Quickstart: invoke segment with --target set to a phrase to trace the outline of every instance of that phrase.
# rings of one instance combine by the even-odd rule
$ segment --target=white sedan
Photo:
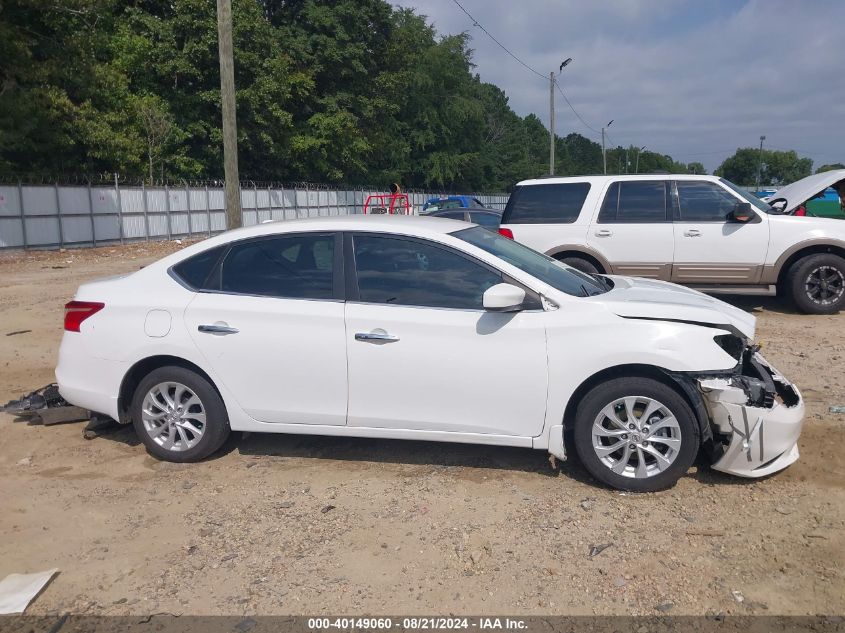
[[[798,390],[765,361],[753,345],[754,317],[694,290],[663,282],[583,273],[478,226],[452,220],[399,216],[352,216],[264,224],[228,232],[194,245],[131,274],[84,284],[66,308],[65,329],[56,372],[61,394],[71,403],[133,425],[148,451],[159,459],[182,462],[201,460],[220,448],[231,430],[440,441],[537,448],[564,460],[564,432],[572,432],[575,449],[586,469],[599,481],[621,489],[645,491],[671,487],[704,448],[715,469],[747,477],[768,475],[794,462],[805,408]]]

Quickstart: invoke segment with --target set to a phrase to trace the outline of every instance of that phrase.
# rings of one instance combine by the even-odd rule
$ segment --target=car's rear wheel
[[[594,264],[585,258],[574,256],[565,257],[559,258],[562,262],[582,272],[589,274],[596,274],[600,272]]]
[[[786,285],[797,307],[803,312],[811,314],[833,314],[845,308],[845,259],[832,253],[820,253],[802,258],[792,265],[787,276]]]
[[[699,436],[694,414],[685,399],[673,388],[657,380],[641,377],[611,379],[592,388],[579,403],[576,414],[574,433],[575,449],[584,466],[594,478],[617,489],[645,492],[661,490],[672,486],[691,466],[698,452]]]
[[[175,366],[166,366],[154,370],[141,381],[134,395],[132,407],[132,417],[134,428],[150,454],[160,459],[175,462],[191,462],[200,460],[212,454],[222,446],[230,432],[227,413],[221,397],[206,378],[187,368]]]

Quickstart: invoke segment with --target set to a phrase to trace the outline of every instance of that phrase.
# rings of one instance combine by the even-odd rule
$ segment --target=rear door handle
[[[391,335],[383,331],[374,331],[372,332],[359,332],[354,335],[355,340],[360,341],[370,341],[393,342],[399,341],[399,337]]]
[[[700,230],[696,229],[692,229],[684,231],[684,236],[689,237],[699,237],[702,235]]]
[[[612,231],[608,229],[600,229],[595,232],[595,236],[600,237],[608,237],[613,235]]]
[[[225,335],[238,333],[240,331],[236,328],[222,325],[213,324],[213,325],[198,325],[198,331],[202,333],[208,333]]]

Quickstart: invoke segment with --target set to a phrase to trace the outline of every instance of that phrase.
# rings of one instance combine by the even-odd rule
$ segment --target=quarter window
[[[714,183],[702,181],[676,181],[680,207],[680,221],[725,222],[733,211],[738,201],[735,197]]]
[[[360,300],[368,303],[479,310],[483,309],[483,294],[489,287],[502,282],[502,275],[450,250],[422,241],[381,236],[355,235],[354,240],[354,250]]]
[[[606,194],[598,219],[598,223],[651,223],[668,222],[667,207],[666,181],[623,181],[613,183]]]
[[[536,185],[525,185],[517,188],[510,197],[503,215],[502,224],[549,224],[574,223],[580,215],[581,210],[590,188],[590,183],[553,183]]]
[[[195,255],[173,266],[172,273],[187,285],[196,290],[206,288],[209,281],[209,277],[212,271],[215,267],[225,249],[225,246],[218,246]]]
[[[334,234],[310,234],[308,235],[282,236],[254,240],[234,244],[223,262],[221,274],[221,289],[227,292],[284,298],[333,299]]]

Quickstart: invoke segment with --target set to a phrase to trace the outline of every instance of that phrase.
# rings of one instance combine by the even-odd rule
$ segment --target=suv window
[[[590,183],[555,183],[553,184],[525,185],[517,188],[510,197],[503,215],[502,224],[548,224],[571,223],[575,222],[579,216],[584,202],[590,189]]]
[[[679,200],[680,212],[680,221],[725,222],[736,206],[737,199],[721,187],[714,183],[703,181],[680,181],[676,182]]]
[[[357,235],[353,237],[359,296],[363,302],[413,306],[481,310],[483,293],[490,287],[502,282],[502,275],[466,257],[447,249],[428,242],[400,238],[364,235]]]
[[[655,181],[617,181],[610,186],[603,202],[598,218],[598,223],[656,223],[669,221],[667,214],[667,181],[659,180]]]
[[[470,212],[470,221],[485,227],[489,227],[494,228],[499,226],[500,222],[500,218],[498,214],[487,212]]]
[[[225,250],[225,245],[209,249],[180,262],[172,267],[172,273],[185,284],[195,290],[206,288],[209,276]]]
[[[307,234],[257,239],[234,244],[223,261],[221,273],[221,289],[227,292],[284,298],[323,299],[333,299],[333,270],[335,238],[333,234]]]

